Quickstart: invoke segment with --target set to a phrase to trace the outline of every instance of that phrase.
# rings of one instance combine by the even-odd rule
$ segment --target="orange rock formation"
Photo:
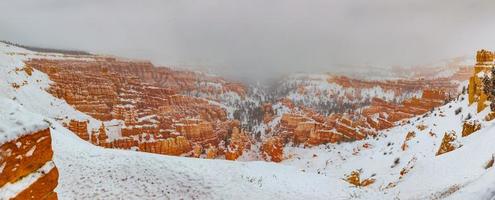
[[[476,60],[476,64],[474,67],[474,71],[473,75],[469,78],[468,95],[469,105],[477,101],[477,111],[480,112],[486,107],[485,101],[487,100],[487,94],[484,93],[483,88],[483,78],[488,75],[491,74],[491,70],[495,67],[494,62],[494,53],[489,51],[483,50],[477,51]]]
[[[172,155],[192,154],[191,150],[194,145],[201,145],[201,151],[211,146],[218,147],[220,141],[231,136],[232,129],[239,128],[239,124],[227,120],[227,112],[218,105],[211,104],[207,99],[193,97],[184,94],[199,93],[207,94],[210,99],[219,98],[222,93],[234,92],[243,98],[246,92],[244,86],[237,83],[228,82],[220,78],[207,76],[198,73],[185,71],[175,71],[168,68],[158,68],[147,62],[126,61],[101,57],[94,60],[56,60],[36,59],[26,62],[26,66],[45,72],[53,82],[48,91],[56,97],[63,99],[78,110],[83,112],[101,121],[118,120],[122,121],[120,132],[121,137],[109,139],[107,130],[103,124],[97,130],[89,130],[87,121],[71,120],[68,125],[69,129],[83,139],[97,145],[109,148],[135,149],[153,153]],[[236,144],[238,150],[246,147]],[[243,151],[236,151],[237,158]],[[214,151],[209,151],[212,157]]]
[[[5,187],[15,187],[16,184],[20,182],[28,182],[28,188],[17,188],[12,190],[20,190],[12,197],[4,197],[2,198],[21,199],[57,199],[57,195],[54,190],[58,183],[58,172],[52,161],[53,151],[52,152],[50,130],[47,128],[23,136],[15,140],[0,144],[0,175],[0,188]],[[25,177],[29,175],[35,178],[31,180]]]
[[[450,132],[452,133],[445,133],[440,147],[436,154],[437,156],[442,154],[447,153],[456,149],[460,147],[460,145],[456,144],[456,137],[455,132]]]
[[[263,142],[261,149],[262,155],[266,160],[267,160],[275,162],[281,162],[283,159],[283,153],[284,141],[282,141],[282,138],[278,137],[272,137]]]
[[[474,132],[475,132],[481,129],[481,124],[477,122],[473,121],[474,122],[464,122],[462,132],[462,137],[464,137],[468,136]]]

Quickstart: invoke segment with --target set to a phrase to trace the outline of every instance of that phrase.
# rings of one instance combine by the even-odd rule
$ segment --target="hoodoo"
[[[470,77],[469,81],[468,92],[469,94],[468,99],[470,104],[477,102],[477,111],[479,112],[483,110],[486,106],[487,95],[483,89],[483,77],[491,75],[491,71],[494,67],[494,53],[483,49],[477,52],[476,57],[476,63],[474,67],[474,74]]]

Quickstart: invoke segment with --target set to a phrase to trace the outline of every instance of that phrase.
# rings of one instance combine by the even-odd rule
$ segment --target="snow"
[[[0,173],[2,173],[6,165],[6,162],[4,163],[0,166]]]
[[[35,145],[27,152],[26,152],[25,156],[28,157],[32,156],[36,148],[36,145]]]
[[[43,120],[41,116],[26,114],[28,112],[20,106],[11,100],[3,98],[0,98],[0,145],[14,140],[25,135],[31,134],[37,131],[47,128],[47,124]]]

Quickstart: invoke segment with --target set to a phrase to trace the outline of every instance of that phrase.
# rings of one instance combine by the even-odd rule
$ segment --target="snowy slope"
[[[351,171],[361,169],[363,178],[372,177],[377,181],[366,189],[356,191],[356,197],[369,198],[369,191],[379,192],[385,197],[389,198],[398,197],[402,199],[431,199],[437,197],[448,197],[451,191],[462,190],[490,193],[484,189],[491,185],[476,184],[478,179],[483,182],[493,183],[495,176],[486,174],[494,173],[490,167],[487,171],[484,167],[495,151],[495,146],[491,143],[495,138],[495,123],[483,121],[488,109],[476,115],[476,104],[468,106],[464,95],[458,100],[436,109],[427,115],[410,119],[410,124],[406,124],[382,132],[378,138],[337,145],[324,145],[314,148],[288,147],[284,150],[291,158],[282,163],[286,165],[295,166],[306,171],[337,179],[342,178]],[[435,156],[442,140],[443,134],[454,130],[462,147],[453,151],[439,156]],[[462,124],[469,112],[473,116],[472,120],[482,121],[482,129],[465,138],[461,138]],[[414,131],[417,135],[407,143],[409,147],[404,151],[400,148],[409,131]],[[400,179],[401,169],[413,167]],[[390,182],[397,185],[389,189],[385,189]],[[459,195],[458,199],[463,199],[464,194],[456,194],[451,197],[453,198]],[[455,110],[462,106],[462,112],[456,115]],[[420,124],[428,127],[423,130],[417,129]],[[371,147],[363,148],[364,143]],[[433,133],[437,136],[431,136],[429,132]],[[475,195],[472,193],[466,196]]]
[[[218,160],[210,160],[165,156],[153,154],[122,150],[105,149],[91,145],[82,141],[70,132],[56,123],[52,128],[53,132],[54,160],[60,171],[59,185],[57,191],[61,199],[152,199],[156,198],[177,199],[181,198],[190,199],[272,199],[276,198],[289,199],[298,199],[302,197],[314,199],[329,199],[347,197],[341,182],[333,182],[322,176],[302,173],[293,167],[263,162],[253,162],[247,163]],[[337,188],[343,188],[340,190],[332,190]]]

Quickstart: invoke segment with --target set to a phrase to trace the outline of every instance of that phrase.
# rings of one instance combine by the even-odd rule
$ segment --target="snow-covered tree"
[[[495,68],[492,68],[491,73],[487,75],[485,75],[482,81],[483,81],[483,89],[484,93],[488,96],[488,100],[492,101],[491,102],[490,107],[492,111],[495,111]]]

